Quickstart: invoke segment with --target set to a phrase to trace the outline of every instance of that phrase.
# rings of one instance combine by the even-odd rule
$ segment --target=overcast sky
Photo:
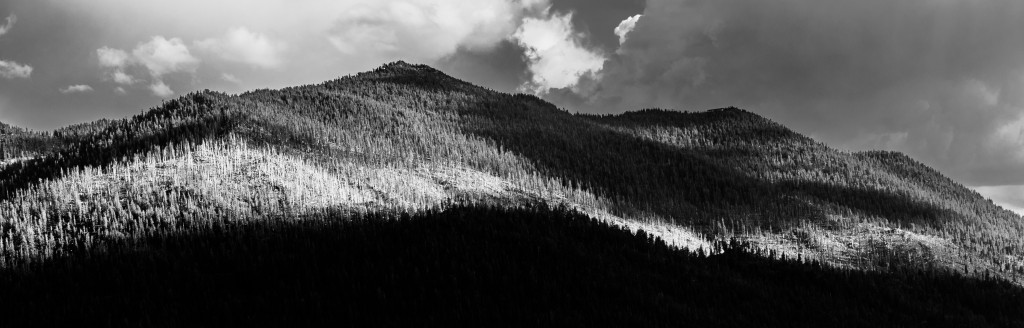
[[[1024,207],[1024,0],[347,0],[175,0],[171,1],[109,0],[0,0],[0,121],[39,130],[98,119],[125,117],[192,90],[211,89],[234,93],[257,88],[315,83],[368,69],[399,59],[432,65],[455,76],[501,91],[535,93],[573,112],[610,113],[652,107],[687,110],[737,106],[759,113],[836,147],[849,150],[886,149],[902,151],[1018,211]]]

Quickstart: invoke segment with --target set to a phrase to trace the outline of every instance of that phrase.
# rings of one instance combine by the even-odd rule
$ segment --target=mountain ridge
[[[501,93],[458,80],[428,66],[397,62],[376,69],[316,84],[229,94],[207,90],[187,94],[128,118],[79,124],[43,133],[0,126],[0,282],[0,314],[6,322],[34,324],[173,325],[245,324],[482,325],[802,326],[1017,327],[1024,321],[1022,219],[901,152],[841,152],[755,113],[733,107],[694,112],[648,109],[614,115],[571,114],[533,95]]]
[[[11,205],[44,181],[59,181],[84,170],[106,178],[109,170],[171,160],[165,153],[188,154],[210,143],[213,150],[240,154],[266,149],[286,167],[310,167],[320,175],[345,181],[362,173],[344,173],[359,169],[424,181],[421,189],[404,196],[396,187],[360,185],[355,190],[374,190],[376,206],[429,207],[440,199],[485,198],[497,202],[541,201],[567,204],[637,229],[670,231],[658,237],[683,239],[686,246],[708,245],[700,239],[741,238],[784,253],[820,259],[833,265],[877,269],[893,265],[932,266],[958,271],[968,265],[978,272],[991,271],[1011,281],[1021,270],[1021,218],[903,154],[879,152],[842,153],[747,110],[728,108],[691,113],[652,109],[613,115],[570,114],[532,95],[499,93],[458,80],[426,65],[395,62],[370,71],[320,83],[276,90],[262,89],[231,95],[209,91],[188,94],[128,119],[82,124],[31,137],[4,137],[4,149],[36,155],[0,167],[0,193],[9,214],[89,217],[48,205],[26,214]],[[241,196],[209,190],[198,201],[215,203]],[[276,181],[265,186],[237,184],[242,195],[273,187]],[[228,204],[252,207],[242,213],[265,211],[266,201]],[[469,188],[474,180],[493,181],[496,187],[483,191]],[[233,161],[210,155],[210,161]],[[8,251],[25,248],[11,243]],[[259,168],[264,176],[277,174]]]

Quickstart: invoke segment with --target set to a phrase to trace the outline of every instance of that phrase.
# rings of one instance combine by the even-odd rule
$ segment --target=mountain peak
[[[349,79],[347,83],[359,81],[385,81],[398,84],[413,85],[423,88],[432,89],[442,89],[451,88],[463,90],[479,90],[479,87],[467,82],[450,76],[441,71],[427,65],[421,64],[414,64],[399,60],[382,65],[371,71],[361,73],[354,75],[355,79]],[[344,81],[345,79],[334,81],[335,82]]]
[[[403,60],[398,60],[396,61],[395,61],[383,64],[382,67],[410,67],[421,66],[425,66],[427,65],[418,64],[420,65],[415,64],[411,64]]]
[[[421,64],[413,64],[400,60],[384,64],[376,69],[372,72],[381,73],[388,73],[388,75],[415,75],[434,74],[445,75],[445,74],[427,65]]]

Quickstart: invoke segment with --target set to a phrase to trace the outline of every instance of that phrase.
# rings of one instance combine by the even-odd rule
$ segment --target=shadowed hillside
[[[86,260],[64,259],[39,266],[30,274],[0,275],[0,305],[6,322],[51,325],[203,326],[208,325],[311,325],[330,324],[378,326],[436,325],[535,326],[862,327],[1011,327],[1023,324],[1024,290],[1003,282],[970,280],[953,275],[920,272],[874,273],[831,269],[812,263],[748,254],[742,243],[719,244],[720,254],[711,256],[673,249],[642,232],[634,234],[576,213],[542,207],[510,209],[483,207],[455,207],[443,211],[431,210],[412,216],[391,217],[372,214],[349,219],[341,216],[295,221],[278,221],[216,226],[201,233],[162,236],[128,244],[112,244]]]

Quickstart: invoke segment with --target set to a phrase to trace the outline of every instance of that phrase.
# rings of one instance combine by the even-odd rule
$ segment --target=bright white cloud
[[[102,47],[97,50],[97,55],[99,60],[99,64],[103,67],[109,67],[122,68],[129,63],[129,54],[123,50],[107,47]]]
[[[78,85],[70,85],[66,87],[59,89],[58,91],[63,94],[78,93],[84,93],[93,91],[93,88],[88,85],[80,84]]]
[[[642,14],[639,14],[629,17],[622,21],[619,25],[614,28],[614,33],[618,36],[620,45],[625,42],[628,34],[633,31],[637,22],[642,16]]]
[[[16,78],[29,78],[33,70],[33,67],[15,62],[14,61],[0,60],[0,77],[11,79]]]
[[[132,59],[128,53],[123,50],[107,47],[104,47],[97,49],[97,56],[101,67],[111,68],[109,73],[110,77],[115,83],[129,85],[135,83],[135,78],[125,72],[126,67],[130,64]]]
[[[141,41],[151,45],[176,43],[169,36],[178,37],[182,44],[164,48],[186,50],[193,60],[184,60],[196,75],[196,84],[218,80],[220,72],[234,72],[238,63],[258,68],[275,68],[249,72],[237,88],[282,86],[314,82],[372,68],[385,62],[399,59],[431,65],[460,51],[486,51],[509,39],[526,17],[545,15],[549,0],[302,0],[220,0],[134,1],[112,0],[62,0],[61,9],[87,20],[94,20],[107,42],[125,44]],[[128,63],[118,76],[116,67],[107,67],[105,74],[108,80],[125,84],[151,84],[164,68],[175,67],[150,60],[144,67],[133,49],[121,48],[128,53]],[[138,40],[139,32],[166,36],[163,40]],[[173,88],[177,87],[173,79],[164,79]],[[246,8],[244,15],[238,15],[238,8]],[[124,30],[122,26],[133,26],[132,31]]]
[[[175,94],[174,93],[167,84],[165,84],[162,80],[158,80],[149,86],[149,88],[153,93],[153,94],[160,97],[169,97]]]
[[[118,69],[111,73],[111,77],[115,83],[121,84],[128,85],[134,84],[136,80],[134,77],[124,72],[123,70]]]
[[[601,71],[605,58],[599,53],[586,49],[580,42],[581,36],[574,32],[571,23],[572,15],[547,14],[547,17],[535,18],[525,18],[521,26],[515,31],[512,37],[518,44],[526,49],[529,70],[532,74],[531,81],[523,87],[536,93],[543,93],[551,89],[574,87],[579,82],[580,78],[588,74],[596,74]]]
[[[308,0],[298,2],[291,0],[187,0],[165,1],[81,0],[62,0],[62,8],[79,16],[104,22],[103,26],[112,26],[106,32],[114,36],[132,37],[130,33],[113,28],[119,26],[133,26],[140,30],[157,31],[165,35],[174,35],[191,42],[214,39],[228,58],[264,66],[276,63],[269,54],[275,44],[269,36],[287,36],[288,61],[304,65],[289,65],[290,69],[277,77],[317,73],[331,76],[365,69],[393,59],[406,59],[430,64],[461,49],[489,49],[501,42],[514,32],[524,17],[539,13],[548,5],[549,0]],[[243,57],[236,49],[254,49],[267,50],[264,56]],[[245,15],[239,15],[237,8],[245,8]]]
[[[196,42],[198,48],[217,54],[225,60],[243,63],[263,68],[279,68],[283,63],[282,57],[286,47],[284,42],[272,40],[264,34],[253,32],[243,27],[231,28],[222,38],[211,38]]]
[[[130,84],[135,83],[135,78],[125,72],[125,70],[131,62],[132,58],[125,50],[117,49],[109,47],[102,47],[96,50],[96,56],[99,60],[99,67],[111,69],[110,76],[117,84]]]
[[[1,25],[0,26],[0,36],[2,36],[6,34],[13,26],[16,22],[17,18],[14,14],[10,14],[10,15],[6,17],[5,24]]]
[[[147,42],[138,44],[130,53],[120,49],[105,47],[97,48],[97,55],[100,67],[109,68],[108,77],[117,84],[130,85],[140,80],[126,72],[129,68],[136,67],[149,74],[151,81],[150,90],[157,96],[165,97],[175,94],[163,80],[163,75],[179,72],[195,72],[200,60],[192,55],[188,48],[180,38],[172,38],[168,39],[162,36],[154,36]],[[124,88],[118,87],[118,93],[126,93]]]
[[[28,78],[31,74],[33,70],[31,66],[7,60],[0,59],[0,77],[11,79],[16,78]],[[10,31],[10,30],[16,22],[18,18],[12,14],[6,18],[6,23],[0,26],[0,36],[2,36]]]
[[[506,38],[514,31],[524,15],[536,13],[546,1],[475,0],[435,0],[411,1],[384,0],[352,5],[335,20],[327,38],[336,49],[345,55],[374,57],[398,56],[417,61],[433,61],[453,53],[461,47],[473,50],[489,49]]]
[[[150,73],[153,77],[159,77],[165,74],[184,71],[194,71],[200,60],[191,54],[188,48],[180,38],[175,38],[167,39],[162,36],[154,36],[150,41],[138,45],[132,52],[134,60],[147,68]]]

